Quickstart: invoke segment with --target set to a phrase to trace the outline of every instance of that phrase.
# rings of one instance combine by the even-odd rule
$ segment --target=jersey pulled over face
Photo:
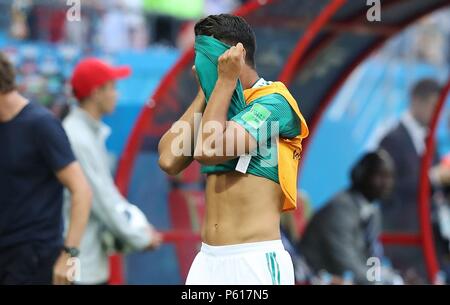
[[[277,137],[294,138],[300,134],[300,123],[298,117],[286,99],[280,94],[274,93],[263,96],[247,104],[245,100],[241,83],[238,81],[235,92],[232,97],[228,114],[228,119],[243,126],[256,141],[258,145],[257,149],[251,153],[251,159],[247,169],[248,174],[266,178],[279,184],[278,171]],[[212,37],[200,35],[196,37],[195,48],[196,53],[195,62],[197,72],[201,86],[208,101],[217,80],[217,65],[218,57],[230,47],[224,43]],[[210,174],[234,171],[238,162],[237,158],[218,165],[210,166],[202,166],[202,173]],[[253,87],[260,87],[270,85],[270,83],[261,78]]]

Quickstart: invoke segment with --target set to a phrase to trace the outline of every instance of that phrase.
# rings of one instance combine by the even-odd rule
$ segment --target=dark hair
[[[418,81],[414,85],[411,92],[412,97],[419,100],[419,101],[423,101],[427,98],[434,94],[439,94],[441,90],[441,86],[439,84],[436,80],[430,78],[426,78]]]
[[[4,54],[0,52],[0,94],[6,94],[16,89],[15,78],[15,74],[14,69],[11,63]]]
[[[387,162],[391,162],[391,158],[386,151],[380,149],[376,151],[367,153],[361,157],[353,167],[351,171],[351,181],[353,186],[359,187],[366,183],[368,179],[378,171],[381,167],[383,165]]]
[[[194,29],[196,37],[198,35],[212,36],[221,41],[230,45],[235,45],[240,42],[242,43],[246,51],[246,62],[254,68],[255,66],[255,61],[256,41],[254,31],[246,21],[241,17],[228,14],[222,14],[218,15],[211,15],[197,22]]]

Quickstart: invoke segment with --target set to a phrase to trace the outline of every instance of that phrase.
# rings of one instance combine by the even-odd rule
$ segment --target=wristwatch
[[[63,249],[64,252],[68,254],[69,254],[70,257],[78,257],[80,253],[80,250],[79,249],[74,247],[70,247],[64,246]]]

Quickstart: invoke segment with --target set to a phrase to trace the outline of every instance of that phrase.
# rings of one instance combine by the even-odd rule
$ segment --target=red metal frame
[[[338,81],[333,85],[328,94],[324,97],[320,103],[319,109],[315,113],[309,125],[309,136],[306,140],[303,146],[303,158],[304,160],[309,147],[310,139],[312,139],[315,132],[325,111],[329,106],[334,97],[350,75],[359,64],[360,64],[376,50],[380,48],[386,41],[390,37],[383,37],[375,43],[363,53],[356,57],[352,64],[348,66]],[[301,67],[297,63],[302,61],[302,58],[292,54],[291,57],[297,57],[297,62],[290,59],[286,65],[291,66],[285,68],[280,76],[280,77],[288,86]],[[398,31],[400,31],[416,20],[425,15],[444,6],[445,5],[439,4],[429,9],[429,11],[422,12],[406,21],[398,27]],[[331,42],[336,35],[334,36],[324,42],[319,44],[317,47],[323,48]],[[317,54],[320,50],[315,49],[308,51],[308,54]],[[289,71],[296,68],[295,73],[290,73]],[[303,168],[301,162],[299,170]]]
[[[442,91],[438,103],[435,108],[432,119],[430,123],[429,130],[426,141],[426,150],[421,162],[419,192],[419,204],[418,208],[421,233],[421,237],[423,245],[423,249],[426,262],[427,272],[432,283],[434,283],[436,275],[439,270],[439,265],[436,254],[431,222],[430,191],[429,175],[428,174],[429,170],[432,165],[435,149],[435,136],[439,119],[445,102],[450,90],[450,78]]]
[[[313,137],[323,115],[330,105],[335,95],[356,67],[360,64],[373,52],[382,46],[390,36],[382,36],[382,37],[363,53],[362,53],[349,65],[340,78],[332,87],[326,96],[322,100],[318,109],[315,113],[309,125],[310,134],[303,146],[303,159],[306,158],[310,142]],[[434,251],[434,245],[429,242],[432,238],[431,226],[427,229],[423,230],[427,223],[421,225],[421,235],[420,239],[414,238],[403,238],[407,235],[401,234],[384,234],[384,239],[392,243],[404,245],[405,244],[411,244],[411,239],[416,242],[420,240],[424,251],[427,268],[428,276],[432,282],[436,273],[430,272],[436,270],[435,261],[436,257],[431,258]],[[293,80],[293,76],[297,74],[300,68],[299,62],[302,62],[302,57],[292,54],[290,58],[297,58],[297,61],[289,60],[287,64],[289,66],[284,69],[282,73],[285,82],[288,84]],[[429,13],[447,5],[445,4],[437,4],[426,11],[423,11],[398,25],[397,31],[400,31],[419,18]],[[323,48],[331,42],[336,35],[334,35],[323,40],[317,47]],[[308,54],[317,54],[320,50],[315,49],[308,51]],[[306,53],[302,48],[296,48],[297,52]],[[307,39],[309,44],[309,38],[302,38],[297,45],[303,44],[302,40]],[[302,169],[303,162],[299,168],[299,174]],[[392,0],[393,4],[398,0]],[[433,248],[430,250],[430,244]]]
[[[309,26],[291,54],[284,68],[279,77],[279,80],[287,84],[288,85],[295,75],[293,74],[299,70],[296,70],[297,64],[304,55],[308,49],[308,48],[321,29],[337,11],[341,7],[346,3],[346,0],[334,0],[323,9],[315,20]]]
[[[344,21],[337,23],[331,20],[329,20],[331,16],[324,17],[319,30],[321,31],[330,32],[312,49],[306,48],[304,51],[301,45],[306,43],[303,38],[298,41],[294,51],[292,52],[279,77],[280,81],[284,82],[288,87],[293,78],[292,76],[302,68],[310,59],[315,57],[320,51],[331,43],[339,33],[343,27],[349,30],[351,27],[360,26],[359,22],[363,20],[366,7],[363,9],[349,17]],[[388,8],[403,0],[392,0],[383,2],[383,9]],[[343,5],[339,3],[331,3],[326,9],[334,12]],[[392,30],[394,26],[389,27],[389,33],[393,34]],[[317,28],[307,29],[318,33]],[[309,46],[312,41],[308,41],[308,46]],[[317,26],[311,23],[311,26],[315,27]],[[336,10],[335,6],[339,6]],[[378,33],[380,31],[374,31]],[[323,22],[328,20],[328,22]],[[333,27],[337,26],[337,28]]]
[[[386,245],[391,244],[396,245],[400,244],[406,246],[419,246],[422,244],[422,240],[421,236],[417,234],[396,233],[392,233],[390,234],[382,234],[380,238],[381,242]]]
[[[140,132],[144,129],[145,125],[148,121],[152,120],[154,112],[154,103],[158,102],[160,97],[167,89],[174,79],[180,72],[192,59],[194,55],[194,50],[192,49],[185,52],[181,58],[166,76],[164,77],[154,95],[148,104],[142,110],[132,131],[121,158],[119,161],[116,178],[116,184],[123,195],[128,194],[128,188],[134,163],[140,146]],[[110,257],[110,275],[109,284],[124,284],[123,265],[123,261],[121,255],[115,255]]]
[[[166,91],[173,80],[188,63],[192,61],[194,54],[194,50],[190,49],[183,54],[181,58],[170,71],[162,80],[159,86],[148,104],[145,106],[140,114],[128,140],[123,153],[119,161],[116,178],[116,183],[120,191],[125,195],[128,193],[128,186],[130,181],[131,173],[140,144],[140,133],[144,128],[147,122],[152,119],[154,106],[160,99],[160,98]]]

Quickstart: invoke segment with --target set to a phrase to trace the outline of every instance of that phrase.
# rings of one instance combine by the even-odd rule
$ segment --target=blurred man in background
[[[109,271],[108,252],[112,246],[106,241],[108,236],[114,239],[114,250],[125,252],[157,248],[161,242],[161,235],[148,222],[145,216],[136,206],[131,204],[121,195],[114,183],[108,162],[109,157],[107,153],[105,142],[111,131],[101,120],[104,115],[113,112],[117,101],[116,80],[128,76],[131,72],[128,67],[113,67],[95,58],[88,58],[80,62],[75,68],[71,80],[74,95],[79,103],[78,107],[74,107],[63,123],[75,154],[90,183],[94,196],[92,212],[81,246],[81,278],[79,282],[83,284],[105,284],[109,277]]]
[[[431,79],[423,79],[414,85],[411,92],[411,98],[409,109],[405,112],[397,126],[386,135],[380,142],[379,147],[387,151],[394,161],[396,172],[396,183],[393,191],[391,195],[383,201],[382,207],[383,219],[383,229],[387,231],[399,231],[414,232],[418,231],[417,202],[421,158],[425,151],[425,140],[428,131],[428,127],[440,93],[440,87],[438,83]],[[441,169],[432,175],[434,182],[438,182],[450,179],[449,170]]]
[[[324,270],[338,277],[343,277],[346,272],[352,272],[355,284],[376,284],[370,281],[367,276],[368,267],[367,262],[370,257],[376,257],[381,258],[383,254],[378,238],[381,231],[380,214],[375,202],[385,197],[391,192],[394,182],[394,172],[393,161],[385,151],[379,151],[364,155],[351,170],[351,184],[350,188],[336,195],[320,210],[313,216],[305,231],[300,244],[300,250],[310,267],[316,272]]]
[[[90,189],[79,165],[75,160],[67,137],[59,121],[45,108],[27,100],[16,91],[15,76],[11,63],[0,52],[0,211],[0,284],[52,284],[66,284],[72,281],[68,276],[72,265],[68,260],[79,255],[78,248],[89,216],[91,197]],[[68,228],[65,241],[62,240],[63,226],[62,216],[63,196],[63,184],[71,194],[70,211],[67,216]]]
[[[389,232],[400,232],[415,233],[419,232],[418,209],[418,196],[421,160],[425,152],[425,142],[430,122],[438,100],[441,88],[438,82],[432,79],[422,79],[412,86],[409,108],[402,116],[398,125],[384,136],[380,143],[379,147],[387,151],[394,161],[395,169],[395,186],[391,196],[382,201],[381,209],[383,217],[383,230]],[[403,271],[410,282],[423,283],[425,276],[425,271],[423,263],[423,256],[420,252],[390,247],[386,249],[386,255],[391,258],[395,267]],[[441,164],[433,167],[429,173],[431,183],[434,187],[450,184],[450,169]],[[435,163],[439,158],[435,156]]]

